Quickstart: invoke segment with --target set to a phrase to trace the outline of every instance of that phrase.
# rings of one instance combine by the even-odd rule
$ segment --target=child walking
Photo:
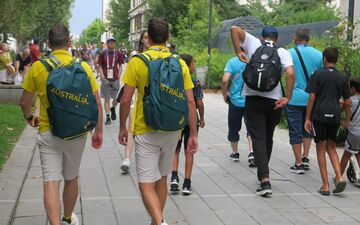
[[[336,70],[335,66],[338,59],[338,50],[335,48],[326,48],[323,53],[323,63],[325,67],[322,69],[315,71],[308,83],[306,90],[310,95],[307,107],[306,114],[305,129],[307,132],[314,131],[318,163],[322,180],[322,187],[317,191],[323,195],[330,195],[330,187],[328,177],[326,162],[326,152],[327,152],[331,161],[334,171],[336,175],[335,180],[335,188],[332,192],[335,194],[344,191],[346,184],[342,177],[338,155],[336,151],[336,139],[338,130],[340,126],[340,118],[341,108],[339,102],[343,97],[346,116],[343,125],[344,128],[348,127],[350,120],[350,91],[346,77]]]
[[[350,124],[348,128],[348,132],[347,137],[345,144],[345,150],[342,156],[340,164],[341,174],[343,174],[353,153],[355,155],[358,163],[360,166],[360,108],[359,110],[360,104],[360,77],[355,77],[350,79],[350,88],[353,95],[351,98],[351,104],[352,102],[351,111]]]

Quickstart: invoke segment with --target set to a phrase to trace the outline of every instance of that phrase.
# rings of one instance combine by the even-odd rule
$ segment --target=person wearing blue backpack
[[[43,176],[44,202],[47,215],[51,225],[78,225],[79,221],[73,212],[78,196],[78,178],[81,159],[86,144],[87,134],[92,128],[96,127],[92,135],[92,146],[98,150],[102,144],[102,108],[96,80],[89,65],[85,62],[75,62],[68,51],[71,42],[68,28],[61,24],[54,24],[49,32],[49,46],[52,50],[51,58],[43,58],[33,64],[23,83],[24,91],[20,103],[25,118],[29,125],[35,127],[39,126],[37,141],[40,157]],[[32,113],[32,100],[36,92],[40,99],[40,117],[36,119]],[[63,176],[65,182],[63,195],[64,215],[61,221],[60,183]]]
[[[130,61],[123,76],[124,92],[120,102],[120,122],[119,143],[126,146],[128,139],[128,132],[126,126],[126,121],[129,114],[132,97],[137,88],[138,94],[133,122],[133,130],[135,145],[136,168],[140,191],[144,205],[151,217],[153,225],[168,225],[164,220],[163,213],[167,197],[167,176],[171,172],[174,155],[181,131],[189,119],[190,135],[187,146],[189,153],[196,153],[198,146],[196,123],[196,113],[195,102],[192,89],[193,85],[187,64],[179,56],[172,54],[166,46],[169,36],[169,25],[164,19],[154,18],[149,21],[148,32],[151,47],[146,51],[133,57]]]

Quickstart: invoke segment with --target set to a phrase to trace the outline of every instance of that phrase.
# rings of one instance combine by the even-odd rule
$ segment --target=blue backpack
[[[80,62],[74,61],[68,65],[64,66],[60,65],[60,63],[54,56],[50,56],[50,58],[46,58],[39,59],[43,64],[49,73],[46,85],[46,91],[49,102],[49,107],[47,108],[47,112],[51,128],[53,135],[66,140],[72,139],[83,135],[95,128],[98,120],[98,109],[96,99],[93,93],[89,77]]]
[[[143,112],[146,125],[156,130],[167,131],[174,131],[183,129],[186,124],[188,116],[188,106],[187,99],[185,94],[183,74],[181,65],[179,61],[180,56],[171,55],[166,58],[161,58],[153,59],[148,53],[143,53],[135,56],[143,60],[148,67],[149,71],[149,84],[145,89],[145,93],[143,99]]]

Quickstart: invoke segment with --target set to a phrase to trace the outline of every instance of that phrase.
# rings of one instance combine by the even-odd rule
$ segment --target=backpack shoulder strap
[[[301,64],[307,83],[309,80],[309,76],[307,72],[306,67],[304,63],[303,59],[299,50],[297,47],[294,48],[297,54]]]
[[[146,65],[149,66],[150,62],[153,60],[153,56],[152,58],[148,53],[139,53],[141,54],[137,54],[133,57],[138,57],[143,60]]]
[[[351,121],[352,121],[360,106],[360,100],[359,100],[356,108],[353,114],[351,115],[350,120]]]
[[[48,72],[51,72],[53,69],[53,67],[49,64],[47,60],[49,58],[42,57],[39,59],[41,62],[45,67]]]

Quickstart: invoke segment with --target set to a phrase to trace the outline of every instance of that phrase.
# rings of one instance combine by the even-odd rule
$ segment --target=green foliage
[[[80,36],[78,43],[78,44],[82,45],[88,43],[94,43],[99,44],[101,41],[101,36],[105,31],[106,30],[104,22],[101,19],[97,18],[84,30]]]
[[[18,106],[12,105],[0,104],[0,116],[1,114],[0,121],[0,170],[2,166],[6,161],[11,151],[25,127],[25,124],[21,110]]]
[[[209,8],[204,7],[204,5],[207,5],[208,0],[190,0],[189,4],[186,11],[186,15],[178,19],[178,23],[175,25],[175,29],[178,30],[178,36],[174,37],[173,40],[179,46],[180,50],[186,50],[190,49],[195,50],[199,52],[208,45]],[[219,17],[215,8],[213,10],[213,15],[212,19],[213,27],[216,27],[219,22]],[[212,37],[214,37],[216,33],[216,29],[212,29]]]
[[[268,25],[281,26],[286,25],[306,23],[324,21],[335,20],[339,19],[335,10],[332,6],[331,6],[325,1],[301,0],[276,1],[269,0],[269,10],[267,10],[265,6],[261,4],[260,0],[249,0],[248,9],[252,15],[260,19],[264,24]]]
[[[112,0],[110,3],[110,7],[109,22],[108,26],[114,35],[115,38],[120,42],[127,43],[128,41],[128,35],[130,31],[130,22],[128,12],[130,9],[130,1],[128,0]]]
[[[221,17],[221,20],[225,20],[238,17],[251,15],[250,14],[250,13],[246,6],[238,4],[235,0],[213,0],[214,4],[215,4],[220,17]]]
[[[9,35],[11,35],[19,41],[24,43],[29,39],[36,37],[40,37],[43,42],[47,39],[49,29],[53,24],[61,22],[67,25],[69,18],[70,20],[71,14],[70,9],[74,1],[75,0],[56,0],[58,1],[50,0],[2,0],[0,5],[2,9],[0,15],[0,31],[3,35],[5,43],[7,40]]]

